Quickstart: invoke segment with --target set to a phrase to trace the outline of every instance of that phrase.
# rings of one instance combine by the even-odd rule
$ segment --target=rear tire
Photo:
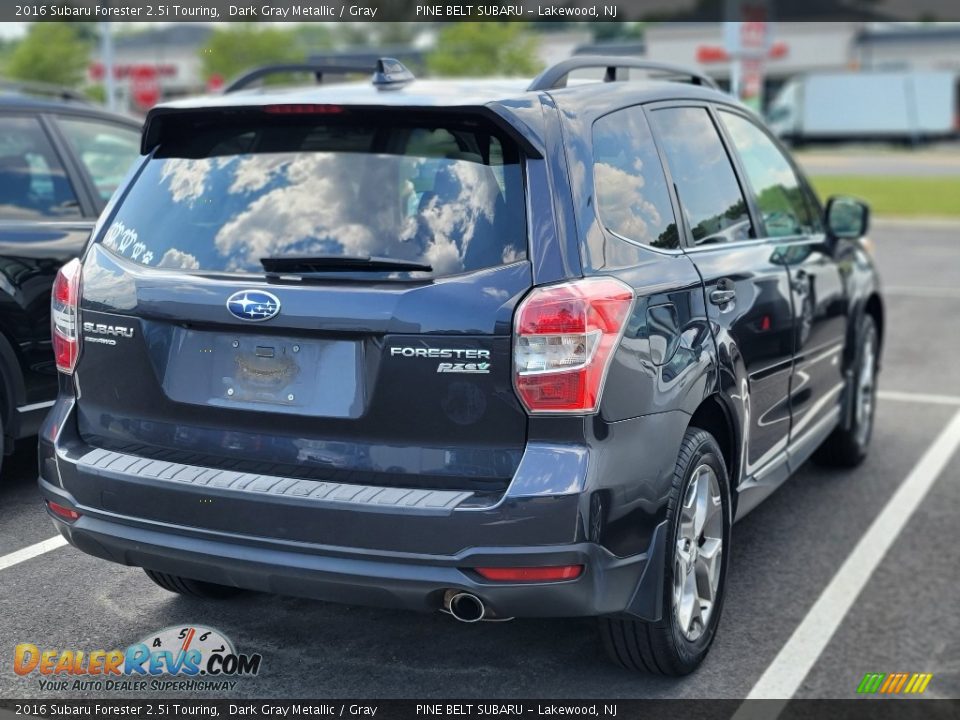
[[[851,390],[854,404],[850,428],[838,427],[814,453],[813,458],[816,463],[825,466],[851,468],[860,464],[867,455],[872,434],[876,403],[878,344],[879,337],[875,320],[868,314],[864,314],[857,336],[857,348]]]
[[[600,618],[600,633],[606,651],[613,662],[629,670],[673,676],[686,675],[696,669],[706,656],[714,638],[721,614],[729,550],[730,524],[728,475],[719,445],[707,431],[689,427],[684,437],[676,465],[667,511],[668,531],[664,557],[663,616],[657,623],[627,618]]]
[[[160,587],[168,591],[190,597],[212,600],[220,600],[232,597],[243,592],[240,588],[215,584],[151,570],[143,569],[147,576]]]

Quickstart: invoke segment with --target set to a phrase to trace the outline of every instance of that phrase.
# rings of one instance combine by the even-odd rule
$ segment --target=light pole
[[[112,31],[111,23],[106,21],[100,23],[101,54],[104,71],[104,82],[107,108],[111,111],[116,111],[115,77],[114,72]]]

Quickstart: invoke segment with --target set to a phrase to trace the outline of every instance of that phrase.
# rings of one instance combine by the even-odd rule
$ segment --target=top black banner
[[[664,21],[690,22],[761,19],[782,22],[859,22],[960,20],[960,4],[954,0],[735,0],[575,0],[548,0],[493,3],[489,2],[448,2],[441,0],[370,0],[358,2],[338,2],[326,0],[262,0],[226,2],[222,0],[66,0],[26,2],[5,1],[0,6],[0,21],[64,21],[203,22],[381,22],[467,21],[582,22]]]

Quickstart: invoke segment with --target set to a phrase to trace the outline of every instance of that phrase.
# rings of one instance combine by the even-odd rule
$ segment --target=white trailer
[[[768,109],[768,121],[772,130],[785,140],[794,142],[850,140],[905,140],[916,142],[928,139],[948,137],[960,133],[960,89],[957,76],[949,71],[872,72],[838,72],[809,74],[789,81],[781,90]]]

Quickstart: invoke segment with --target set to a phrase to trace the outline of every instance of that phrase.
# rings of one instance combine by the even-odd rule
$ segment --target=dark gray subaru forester
[[[395,61],[380,61],[372,82],[291,89],[249,90],[159,106],[146,117],[141,161],[108,205],[82,258],[64,267],[55,286],[52,317],[61,391],[40,438],[40,486],[57,529],[78,549],[115,562],[137,566],[168,591],[222,598],[241,588],[420,610],[445,610],[464,622],[519,616],[597,616],[609,655],[625,667],[670,674],[688,673],[703,659],[714,637],[723,604],[731,526],[810,457],[849,467],[864,459],[871,433],[884,307],[865,235],[868,209],[854,199],[834,198],[824,210],[790,157],[751,113],[691,71],[629,59],[579,57],[548,69],[532,82],[417,82]],[[567,81],[570,72],[597,69],[607,82]]]

